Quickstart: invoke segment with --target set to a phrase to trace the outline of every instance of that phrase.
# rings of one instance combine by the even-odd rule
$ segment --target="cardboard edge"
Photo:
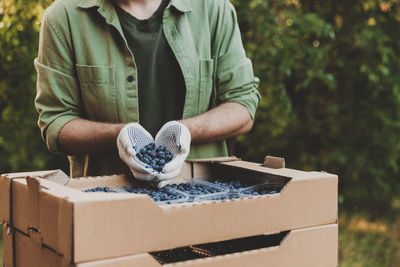
[[[33,216],[32,220],[30,227],[32,227],[36,229],[36,230],[40,230],[40,220],[39,209],[40,211],[39,202],[40,186],[40,182],[35,178],[28,176],[26,178],[28,189],[29,198],[32,204],[31,207],[34,209],[32,214]]]
[[[25,178],[28,176],[34,177],[37,178],[50,179],[55,177],[56,176],[61,175],[59,176],[64,176],[64,175],[68,177],[62,170],[58,169],[56,170],[52,170],[38,171],[24,172],[14,173],[10,173],[2,174],[10,179]]]
[[[230,156],[228,157],[222,157],[210,158],[198,159],[188,160],[185,162],[192,163],[219,163],[235,161],[239,161],[242,159],[235,157],[237,156]]]
[[[0,223],[4,223],[11,224],[10,218],[11,202],[11,180],[5,175],[1,175],[0,180]]]
[[[263,164],[245,161],[238,161],[234,162],[227,162],[221,163],[221,165],[230,166],[245,170],[273,175],[274,176],[278,176],[290,178],[295,179],[318,179],[324,177],[334,177],[338,178],[338,176],[324,171],[305,171],[287,168],[273,169],[274,168],[265,167]]]

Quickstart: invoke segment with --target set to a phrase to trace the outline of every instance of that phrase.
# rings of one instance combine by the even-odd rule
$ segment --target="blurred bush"
[[[400,63],[395,51],[400,51],[399,33],[400,5],[396,0],[381,1],[375,0],[350,1],[340,0],[316,1],[304,0],[231,0],[237,9],[243,39],[249,56],[253,61],[256,74],[262,81],[260,88],[263,99],[258,111],[254,130],[249,134],[238,138],[233,147],[236,154],[248,160],[259,161],[267,154],[286,157],[289,167],[307,170],[325,170],[340,175],[340,204],[349,211],[367,209],[372,218],[398,211],[400,186],[399,180],[400,131]],[[33,65],[33,58],[37,55],[38,35],[41,16],[51,0],[2,0],[0,7],[0,172],[61,168],[67,172],[68,164],[65,158],[48,153],[36,125],[37,115],[33,105],[36,75]]]
[[[259,161],[267,154],[286,157],[289,167],[307,170],[325,170],[339,175],[341,207],[350,211],[367,209],[372,218],[398,211],[395,204],[400,195],[399,171],[400,149],[400,74],[399,67],[400,35],[396,33],[400,26],[400,5],[398,1],[380,1],[376,0],[354,1],[337,0],[319,1],[299,0],[274,1],[238,0],[233,2],[237,8],[243,38],[257,74],[262,81],[260,89],[263,99],[257,115],[255,127],[251,133],[238,139],[234,147],[235,153],[247,159]]]
[[[36,72],[33,65],[33,60],[37,56],[40,25],[40,20],[44,11],[44,7],[48,6],[52,1],[36,0],[2,0],[0,4],[0,107],[0,173],[34,170],[61,168],[68,172],[68,161],[63,157],[50,154],[41,138],[39,129],[37,125],[37,113],[34,107],[34,98],[36,94]]]

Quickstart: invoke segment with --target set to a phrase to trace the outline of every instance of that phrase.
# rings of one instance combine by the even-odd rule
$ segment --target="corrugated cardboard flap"
[[[264,162],[264,166],[267,167],[275,169],[285,168],[285,159],[283,158],[270,156],[266,156]]]
[[[69,178],[65,173],[60,170],[49,170],[51,171],[46,171],[26,172],[6,174],[2,174],[0,178],[0,223],[6,223],[13,226],[12,219],[10,216],[12,211],[12,190],[11,192],[12,184],[12,180],[17,179],[25,179],[26,177],[47,179],[63,185],[67,185]]]
[[[59,170],[48,170],[44,171],[25,172],[15,173],[5,174],[3,175],[10,179],[24,178],[28,177],[28,176],[36,178],[40,178],[50,180],[57,183],[65,185],[68,181],[70,179],[63,171]]]
[[[187,162],[192,163],[218,163],[229,162],[241,160],[241,159],[234,156],[230,156],[228,157],[223,157],[211,158],[197,159],[191,160],[187,160]]]
[[[47,171],[43,172],[33,172],[4,175],[0,178],[0,188],[1,210],[0,208],[1,221],[6,223],[22,232],[26,235],[34,235],[39,237],[35,239],[43,243],[43,244],[53,249],[58,253],[65,256],[66,259],[71,260],[72,236],[72,203],[68,200],[73,197],[76,191],[56,182],[45,179],[51,177],[62,178],[65,174],[60,171]]]
[[[333,178],[337,180],[339,176],[325,172],[311,171],[310,172],[292,169],[286,168],[278,168],[278,169],[266,167],[262,164],[252,162],[244,161],[236,161],[234,162],[225,162],[220,164],[232,167],[245,170],[252,171],[269,174],[275,176],[288,177],[295,180],[302,179],[318,179],[322,177]]]

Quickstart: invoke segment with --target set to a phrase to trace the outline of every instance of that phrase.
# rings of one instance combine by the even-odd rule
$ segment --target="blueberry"
[[[156,146],[154,142],[153,142],[149,144],[148,143],[148,147],[151,149],[154,149]]]

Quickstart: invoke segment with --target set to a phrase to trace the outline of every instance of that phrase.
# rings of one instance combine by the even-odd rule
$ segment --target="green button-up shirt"
[[[58,145],[58,136],[62,127],[71,120],[81,118],[95,121],[110,122],[139,122],[137,69],[133,55],[127,44],[117,15],[111,0],[56,0],[46,11],[42,21],[38,58],[34,60],[37,73],[37,95],[35,102],[39,115],[39,126],[50,151],[63,154]],[[163,14],[163,32],[181,68],[186,86],[185,102],[182,118],[188,118],[205,112],[221,103],[228,102],[236,102],[242,104],[249,112],[253,118],[260,99],[257,89],[258,79],[254,77],[251,61],[246,57],[242,42],[234,8],[228,0],[171,0]],[[100,175],[125,172],[128,170],[119,158],[116,151],[102,154],[88,155],[69,155],[72,177],[92,175]],[[202,158],[228,155],[225,142],[218,142],[201,145],[192,145],[189,158]]]

